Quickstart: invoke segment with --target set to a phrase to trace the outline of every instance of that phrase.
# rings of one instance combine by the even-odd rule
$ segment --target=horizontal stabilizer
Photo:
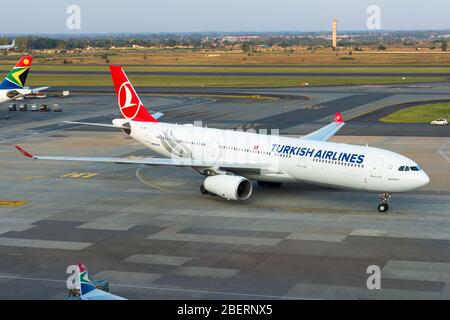
[[[160,112],[156,112],[156,113],[151,114],[154,119],[158,119],[162,117],[163,115],[164,117],[164,114]]]
[[[79,122],[67,121],[63,121],[63,123],[69,124],[86,125],[102,127],[116,128],[119,129],[129,129],[129,127],[121,126],[110,124],[91,123],[85,122]]]

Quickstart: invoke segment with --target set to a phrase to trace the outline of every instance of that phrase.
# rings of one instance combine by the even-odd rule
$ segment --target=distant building
[[[337,47],[337,23],[338,21],[336,17],[334,17],[332,23],[332,47],[336,49]]]
[[[258,39],[261,37],[259,36],[226,36],[222,38],[222,41],[226,41],[232,43],[249,41]]]

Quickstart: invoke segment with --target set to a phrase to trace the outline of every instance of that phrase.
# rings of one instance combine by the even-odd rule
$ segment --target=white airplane
[[[96,288],[95,284],[92,281],[89,277],[87,269],[83,263],[78,263],[78,276],[80,288],[80,296],[81,300],[128,300],[124,298]]]
[[[13,39],[12,43],[9,45],[0,45],[0,50],[4,50],[9,51],[7,50],[15,49],[16,45],[15,47],[15,39]]]
[[[429,183],[429,178],[416,162],[397,153],[377,148],[328,142],[327,140],[345,125],[339,112],[331,124],[300,138],[296,138],[209,128],[198,126],[163,123],[156,120],[163,114],[151,115],[144,106],[120,65],[110,67],[118,102],[123,118],[113,120],[111,125],[79,122],[69,122],[79,124],[112,127],[120,129],[142,144],[166,158],[133,158],[81,157],[55,156],[35,156],[16,146],[23,155],[32,159],[101,162],[163,166],[190,167],[206,177],[200,189],[203,194],[210,193],[231,200],[246,200],[251,196],[253,189],[252,180],[256,180],[261,186],[278,186],[285,182],[301,182],[337,188],[375,192],[382,192],[380,204],[377,209],[381,212],[387,211],[391,193],[411,191],[422,187]]]
[[[39,92],[48,88],[49,87],[43,87],[32,89],[25,87],[26,80],[30,69],[32,64],[32,56],[26,56],[21,58],[14,68],[10,71],[3,81],[0,84],[0,104],[5,102],[11,100],[18,98],[25,95]]]

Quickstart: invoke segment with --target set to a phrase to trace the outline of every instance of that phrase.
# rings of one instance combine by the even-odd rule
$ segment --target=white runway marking
[[[448,162],[450,163],[450,140],[447,141],[447,142],[442,145],[438,151],[438,153],[444,157],[447,161]]]
[[[165,192],[170,192],[170,190],[164,188],[153,184],[146,181],[141,177],[140,172],[145,166],[145,165],[140,166],[142,167],[137,168],[135,174],[139,181],[143,182],[142,183],[151,187],[159,190]]]

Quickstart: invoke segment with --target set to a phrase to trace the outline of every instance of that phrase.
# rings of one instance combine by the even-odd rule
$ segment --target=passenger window
[[[399,171],[404,171],[405,167],[404,166],[400,166],[402,167],[399,167]]]

